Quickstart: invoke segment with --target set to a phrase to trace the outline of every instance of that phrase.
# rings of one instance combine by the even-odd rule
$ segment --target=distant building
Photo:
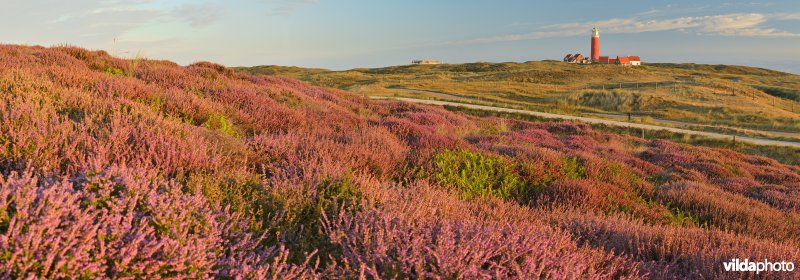
[[[438,60],[414,60],[413,59],[412,64],[419,65],[433,65],[440,64],[442,63]]]
[[[588,63],[588,59],[583,56],[583,55],[579,53],[577,54],[567,54],[563,60],[564,62],[571,63],[579,63],[583,64],[584,63]]]
[[[616,60],[617,60],[617,64],[627,66],[627,65],[631,65],[629,57],[622,57],[618,56]]]
[[[638,56],[630,56],[628,57],[631,65],[634,66],[640,66],[641,64],[641,58]]]
[[[615,58],[610,58],[607,56],[600,56],[598,62],[598,63],[603,64],[613,64],[625,66],[641,66],[641,58],[638,56],[618,56]]]
[[[591,44],[591,60],[594,61],[598,61],[600,56],[600,42],[599,29],[595,26],[592,31]]]
[[[608,56],[600,56],[600,42],[599,29],[595,26],[592,30],[591,43],[591,57],[588,58],[584,57],[580,54],[569,54],[564,57],[563,61],[568,63],[591,64],[589,63],[612,64],[626,66],[641,66],[641,58],[638,56],[618,56],[615,58],[611,58]]]

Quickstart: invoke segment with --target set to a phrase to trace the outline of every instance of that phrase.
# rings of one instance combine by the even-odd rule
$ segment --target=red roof
[[[609,59],[608,62],[610,64],[616,64],[617,62],[617,60],[615,59]]]
[[[607,63],[609,62],[609,57],[607,56],[600,56],[599,59],[600,62]]]
[[[621,64],[630,64],[630,60],[629,57],[619,57],[618,55],[617,59],[620,65]]]
[[[629,56],[628,59],[629,57],[630,61],[641,61],[640,57],[638,56]]]

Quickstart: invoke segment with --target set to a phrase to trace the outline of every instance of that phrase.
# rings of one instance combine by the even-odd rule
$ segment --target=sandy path
[[[676,133],[701,136],[714,139],[729,140],[733,140],[734,135],[710,132],[698,131],[669,127],[655,125],[632,123],[605,119],[557,114],[533,111],[506,108],[471,104],[445,101],[431,100],[397,97],[371,97],[374,99],[388,99],[421,104],[444,106],[454,106],[466,108],[500,112],[525,114],[538,117],[553,119],[571,120],[595,124],[600,124],[623,127],[636,128],[648,130],[663,130]],[[783,141],[736,135],[736,141],[759,145],[768,145],[800,148],[800,142]]]

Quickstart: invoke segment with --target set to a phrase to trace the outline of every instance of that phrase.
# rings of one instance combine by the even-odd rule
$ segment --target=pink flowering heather
[[[312,87],[291,78],[242,74],[209,61],[183,66],[167,61],[118,59],[104,52],[66,46],[53,48],[0,45],[0,278],[181,278],[266,279],[365,278],[502,279],[757,278],[752,274],[722,272],[721,262],[733,258],[799,260],[800,167],[782,164],[770,158],[731,151],[606,133],[585,124],[566,122],[531,122],[499,118],[479,118],[434,107],[391,101],[373,101],[344,91]],[[797,274],[769,274],[769,278],[796,278]]]
[[[32,277],[56,278],[99,277],[156,277],[160,276],[202,278],[218,275],[229,275],[248,278],[275,275],[290,277],[313,275],[307,269],[287,264],[283,248],[264,248],[259,245],[261,237],[246,232],[246,226],[235,223],[236,217],[232,217],[225,210],[210,208],[201,195],[185,195],[175,183],[160,180],[155,174],[125,168],[110,168],[97,173],[90,173],[67,178],[33,176],[31,172],[20,174],[13,172],[0,182],[0,209],[4,215],[0,221],[3,226],[0,245],[3,255],[0,266],[5,277],[23,278]]]

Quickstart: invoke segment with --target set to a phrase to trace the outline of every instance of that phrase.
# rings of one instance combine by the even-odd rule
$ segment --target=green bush
[[[484,198],[491,195],[503,198],[509,198],[515,195],[523,185],[518,177],[511,168],[500,158],[486,156],[465,150],[453,151],[449,150],[436,155],[433,160],[434,173],[433,177],[440,185],[456,187],[461,192],[462,198],[467,199],[478,197]]]
[[[241,174],[194,174],[188,179],[186,185],[192,193],[201,192],[211,204],[229,205],[231,211],[241,214],[251,230],[258,235],[265,234],[267,246],[285,242],[290,252],[289,260],[293,262],[304,262],[306,257],[305,253],[317,250],[320,262],[325,265],[334,257],[340,254],[324,233],[321,222],[324,213],[330,217],[337,211],[356,211],[360,208],[363,195],[349,173],[339,178],[326,179],[310,189],[317,190],[305,193],[286,192],[266,183],[260,175],[245,173]],[[0,215],[0,228],[3,221]]]
[[[301,201],[290,203],[276,198],[284,215],[277,225],[275,234],[287,242],[290,252],[297,252],[290,255],[290,261],[301,262],[305,260],[305,252],[317,251],[321,263],[326,264],[342,255],[340,249],[332,243],[329,238],[324,232],[322,224],[323,213],[331,218],[337,211],[356,211],[361,208],[362,193],[352,179],[352,175],[348,173],[341,178],[335,179],[326,179],[317,187],[318,193]]]
[[[211,113],[208,117],[204,124],[205,127],[219,131],[227,135],[234,137],[238,137],[239,135],[234,126],[232,122],[227,119],[224,115],[217,113]]]
[[[124,76],[125,74],[125,72],[121,69],[114,67],[108,67],[104,69],[104,73],[105,73],[112,76]]]
[[[567,178],[572,179],[578,179],[583,177],[585,172],[585,168],[582,164],[577,157],[566,157],[563,161],[561,167],[561,171],[563,175]]]
[[[770,95],[780,98],[797,101],[800,101],[800,90],[791,88],[771,86],[753,85],[752,87]]]

